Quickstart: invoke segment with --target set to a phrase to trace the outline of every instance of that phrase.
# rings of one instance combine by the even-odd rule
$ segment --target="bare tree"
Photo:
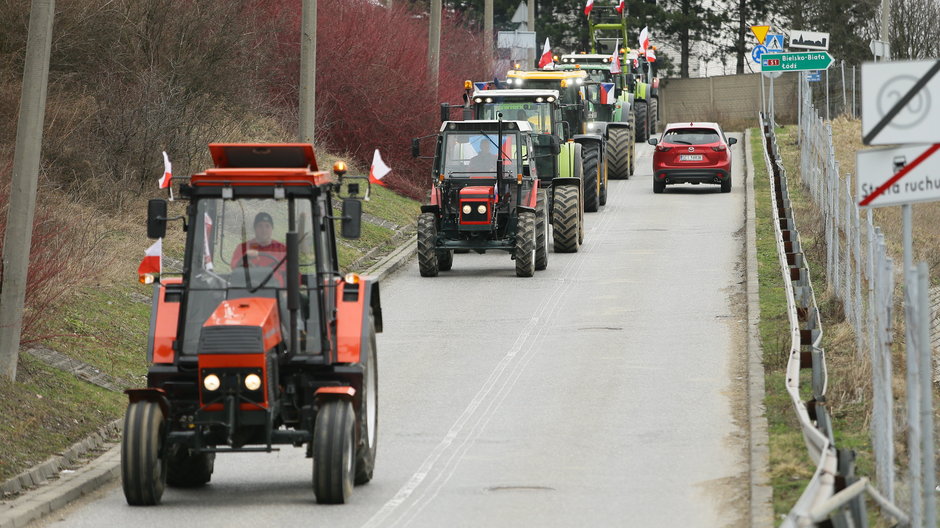
[[[940,4],[935,0],[893,0],[891,4],[891,16],[890,41],[892,57],[899,59],[911,59],[934,58],[940,56],[940,43],[936,35],[936,27],[940,20]]]

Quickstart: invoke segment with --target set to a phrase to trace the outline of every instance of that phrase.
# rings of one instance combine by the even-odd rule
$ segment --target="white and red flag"
[[[589,16],[591,11],[593,7],[594,0],[587,0],[584,12],[586,16]]]
[[[613,74],[618,74],[622,73],[622,69],[620,61],[620,49],[615,49],[610,59],[611,63],[610,68],[610,72]]]
[[[392,169],[386,165],[382,159],[378,149],[376,149],[374,153],[372,164],[370,168],[369,179],[370,182],[381,186],[386,186],[386,184],[381,181]]]
[[[648,27],[644,27],[640,33],[639,38],[639,47],[641,52],[645,54],[649,47],[650,41],[650,37]]]
[[[625,0],[620,0],[618,5],[616,9],[621,15],[623,14],[625,7]]]
[[[163,155],[165,168],[163,176],[158,180],[158,188],[163,189],[170,187],[172,176],[172,167],[167,154],[164,150]]]
[[[545,69],[553,69],[554,63],[552,57],[551,47],[550,46],[549,39],[547,37],[543,48],[543,52],[538,63],[538,68]],[[550,66],[552,68],[546,68]]]
[[[656,58],[655,51],[652,47],[646,52],[647,61],[651,63],[656,62]]]
[[[160,274],[162,270],[162,238],[160,238],[145,251],[145,255],[138,268],[138,274],[141,282],[145,282],[145,276],[153,274]]]

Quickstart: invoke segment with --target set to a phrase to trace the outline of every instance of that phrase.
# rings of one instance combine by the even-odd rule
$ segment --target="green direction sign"
[[[761,69],[763,72],[782,71],[780,72],[793,71],[824,70],[829,68],[833,61],[833,59],[829,53],[825,51],[816,51],[814,52],[778,53],[774,54],[770,53],[766,53],[761,56]]]

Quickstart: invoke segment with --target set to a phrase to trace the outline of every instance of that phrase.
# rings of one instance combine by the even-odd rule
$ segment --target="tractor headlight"
[[[494,99],[489,97],[485,99],[486,103],[492,103]]]
[[[474,99],[475,104],[476,103],[482,103],[483,101],[483,99],[479,97],[478,97]]]
[[[464,214],[470,214],[472,211],[471,205],[467,204],[463,206],[462,210]]]
[[[220,378],[215,374],[210,374],[204,377],[203,384],[204,388],[208,391],[214,391],[218,390],[221,384]]]
[[[252,373],[247,375],[244,379],[244,384],[246,388],[250,391],[255,391],[261,388],[262,382],[261,378],[256,374]]]
[[[541,97],[537,97],[536,100],[537,103],[539,103],[543,102],[544,99]]]
[[[549,96],[547,99],[548,102],[553,102],[555,101],[555,97],[553,96]]]
[[[477,210],[478,214],[482,215],[486,213],[487,208],[485,207],[487,206],[482,204],[478,206]]]

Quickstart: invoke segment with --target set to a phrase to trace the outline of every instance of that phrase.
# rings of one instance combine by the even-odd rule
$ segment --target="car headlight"
[[[208,391],[214,391],[218,390],[221,384],[220,378],[215,374],[210,374],[204,377],[203,384],[204,388]]]
[[[256,391],[261,387],[262,383],[261,378],[256,374],[252,373],[247,375],[244,379],[244,384],[247,389],[251,391]]]
[[[486,205],[480,204],[477,209],[478,214],[485,214],[487,209]]]
[[[462,210],[464,214],[470,214],[472,210],[471,206],[468,204],[467,204],[463,206]]]

